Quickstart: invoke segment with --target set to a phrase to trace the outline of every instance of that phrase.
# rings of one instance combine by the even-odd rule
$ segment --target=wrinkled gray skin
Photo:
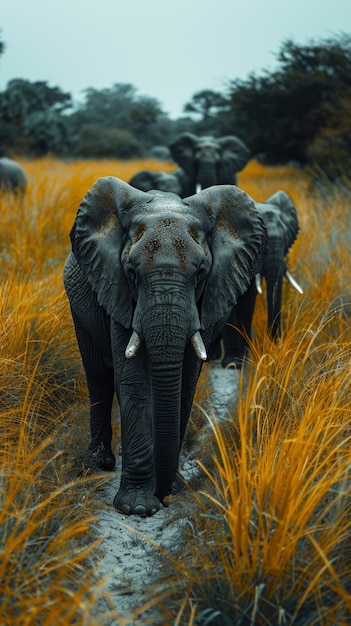
[[[281,334],[281,320],[282,288],[283,278],[287,271],[286,256],[297,236],[299,228],[297,212],[292,200],[286,192],[280,190],[270,197],[263,203],[255,203],[257,209],[262,216],[268,233],[268,241],[267,250],[260,273],[266,282],[266,292],[268,316],[268,331],[272,339],[276,340]],[[239,298],[237,305],[233,308],[227,323],[240,328],[250,337],[252,332],[252,320],[257,292],[255,281],[253,281],[244,295]],[[247,351],[247,344],[242,334],[227,325],[222,331],[224,354],[222,364],[225,368],[229,363],[233,363],[238,367],[240,367]]]
[[[119,402],[122,445],[122,476],[114,507],[122,513],[150,516],[158,510],[175,483],[180,451],[202,362],[211,343],[220,331],[237,299],[244,292],[261,265],[266,239],[264,223],[249,196],[234,186],[213,187],[185,200],[176,195],[163,192],[144,193],[113,177],[98,179],[81,202],[71,233],[72,251],[67,258],[64,271],[64,284],[68,296],[88,385],[90,399],[91,453],[95,454],[98,467],[112,470],[115,460],[111,447],[111,407],[115,390]]]
[[[24,194],[26,186],[26,177],[23,168],[15,161],[7,157],[0,157],[0,187],[1,191],[10,191],[17,194]]]
[[[250,152],[246,145],[236,136],[228,136],[217,138],[210,136],[200,137],[190,133],[182,133],[169,147],[173,160],[181,167],[173,173],[179,178],[181,185],[181,197],[186,197],[197,192],[199,188],[204,189],[214,185],[227,184],[236,184],[237,180],[236,174],[244,168],[250,159]]]
[[[180,195],[181,195],[181,186],[179,178],[175,174],[147,169],[145,169],[140,171],[129,180],[129,184],[134,187],[143,191],[157,190],[174,193]]]

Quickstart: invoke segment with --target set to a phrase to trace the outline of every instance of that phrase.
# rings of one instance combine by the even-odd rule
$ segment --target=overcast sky
[[[351,0],[186,0],[0,0],[0,15],[1,37],[7,49],[0,59],[0,90],[5,89],[8,81],[14,78],[21,78],[33,81],[47,81],[50,86],[57,86],[79,100],[83,99],[83,89],[90,87],[101,89],[110,87],[116,83],[130,83],[135,86],[139,94],[156,98],[172,119],[181,116],[183,107],[198,90],[211,89],[224,92],[229,81],[236,78],[245,79],[253,72],[257,74],[265,69],[274,70],[275,58],[284,40],[291,39],[298,45],[303,45],[345,32],[351,33]]]

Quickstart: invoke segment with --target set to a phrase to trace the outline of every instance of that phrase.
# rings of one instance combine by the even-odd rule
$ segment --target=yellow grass
[[[251,345],[251,366],[241,374],[241,389],[235,412],[224,421],[216,421],[216,415],[207,415],[211,431],[205,463],[198,459],[209,485],[194,496],[198,504],[192,516],[196,531],[190,534],[173,571],[176,601],[167,600],[165,611],[169,618],[177,614],[178,625],[204,624],[284,624],[347,625],[351,618],[350,564],[351,560],[351,449],[350,411],[351,389],[351,271],[350,186],[325,189],[323,195],[310,192],[300,172],[290,170],[285,177],[283,168],[267,170],[251,163],[247,178],[243,172],[239,184],[256,199],[263,200],[278,188],[287,190],[297,203],[301,227],[299,238],[289,256],[289,266],[305,291],[301,297],[286,284],[283,303],[283,338],[277,343],[270,342],[266,332],[266,311],[263,297],[259,298],[255,314],[255,335]]]
[[[210,429],[202,469],[208,481],[191,501],[194,535],[188,537],[179,560],[166,573],[174,579],[175,590],[164,610],[164,623],[207,624],[347,624],[351,609],[349,578],[350,546],[350,320],[351,304],[350,187],[324,188],[323,194],[311,191],[301,171],[293,168],[266,168],[253,161],[239,176],[239,185],[260,202],[280,188],[289,192],[297,206],[301,227],[299,237],[289,255],[289,268],[305,291],[302,297],[286,284],[283,301],[283,337],[276,345],[267,338],[265,298],[259,296],[255,314],[250,368],[242,375],[242,388],[235,413],[218,424],[215,415],[209,415]],[[115,175],[126,181],[143,167],[172,170],[175,165],[149,161],[87,161],[67,162],[48,158],[22,162],[28,176],[28,192],[24,201],[0,196],[0,248],[2,276],[0,287],[0,407],[1,507],[0,518],[1,624],[103,624],[96,606],[102,591],[96,587],[93,563],[97,548],[91,533],[91,501],[99,480],[81,475],[82,455],[88,440],[88,409],[85,382],[62,280],[62,267],[70,246],[69,233],[80,200],[98,176]],[[199,390],[196,400],[201,404],[209,390]]]

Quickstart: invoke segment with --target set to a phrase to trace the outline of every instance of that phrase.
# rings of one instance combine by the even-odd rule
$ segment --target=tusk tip
[[[125,351],[125,356],[128,360],[129,359],[136,356],[138,350],[141,344],[141,343],[140,339],[138,335],[134,330]]]
[[[198,331],[193,335],[192,340],[192,344],[195,352],[198,358],[203,361],[207,360],[207,354],[206,349],[199,331]]]
[[[302,289],[295,279],[292,276],[289,271],[286,271],[286,277],[287,279],[290,283],[298,292],[298,293],[303,294],[303,290]]]

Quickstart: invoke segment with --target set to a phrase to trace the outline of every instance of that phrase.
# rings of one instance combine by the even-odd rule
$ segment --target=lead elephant
[[[0,189],[3,191],[10,191],[14,193],[24,194],[26,185],[26,176],[24,171],[22,167],[16,161],[4,156],[0,158]]]
[[[134,187],[143,191],[159,190],[167,192],[175,193],[179,195],[181,194],[181,184],[178,176],[172,173],[168,173],[161,171],[152,170],[148,169],[140,170],[140,171],[129,180],[129,184]]]
[[[115,459],[111,446],[111,407],[115,390],[119,402],[122,446],[122,477],[114,502],[115,508],[125,514],[152,515],[158,510],[171,490],[177,474],[180,451],[202,363],[211,343],[223,326],[232,307],[260,268],[266,240],[266,230],[262,219],[250,197],[234,186],[213,187],[185,200],[176,195],[162,192],[144,193],[113,177],[99,178],[82,200],[71,233],[72,250],[65,263],[64,282],[70,305],[89,390],[91,439],[90,453],[95,454],[98,467],[113,469]]]
[[[199,190],[215,185],[226,184],[236,184],[237,180],[236,174],[244,168],[250,159],[250,152],[247,146],[236,136],[226,136],[218,138],[211,136],[200,137],[190,133],[183,133],[174,141],[169,146],[173,160],[181,167],[173,173],[179,178],[181,186],[181,197],[186,197],[195,193]]]
[[[276,340],[281,334],[281,317],[283,276],[286,276],[293,286],[302,294],[302,289],[292,277],[287,268],[285,257],[297,237],[299,226],[297,211],[289,195],[280,189],[263,203],[255,203],[257,209],[260,213],[264,221],[268,235],[267,251],[260,271],[243,296],[239,298],[237,305],[233,308],[226,325],[222,332],[224,355],[221,363],[225,367],[231,363],[240,368],[247,352],[247,343],[245,336],[251,337],[252,331],[252,321],[257,293],[262,292],[261,285],[261,276],[266,280],[266,295],[268,315],[268,331],[272,339]],[[217,345],[213,347],[212,355],[218,355],[219,346],[217,338]]]

